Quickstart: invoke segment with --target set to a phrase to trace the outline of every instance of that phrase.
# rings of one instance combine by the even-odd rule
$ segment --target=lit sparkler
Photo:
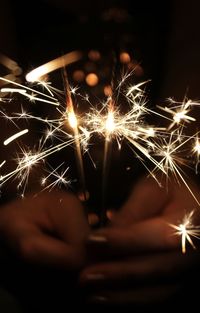
[[[25,190],[31,170],[41,162],[45,161],[49,156],[71,145],[75,145],[75,149],[81,186],[86,199],[86,193],[83,163],[83,151],[89,153],[89,143],[96,134],[104,138],[103,181],[103,198],[105,198],[105,192],[108,176],[108,162],[112,141],[116,139],[118,149],[122,149],[122,143],[126,141],[135,157],[139,159],[151,175],[159,183],[156,174],[159,169],[168,179],[171,172],[179,184],[183,182],[199,206],[200,204],[184,177],[182,166],[188,162],[182,155],[191,140],[196,140],[192,151],[196,156],[196,173],[199,162],[200,148],[198,133],[190,136],[184,134],[185,124],[196,120],[190,114],[191,109],[198,103],[186,99],[181,103],[170,100],[170,107],[158,107],[171,116],[168,117],[148,107],[145,93],[143,89],[144,82],[127,87],[126,80],[130,77],[130,73],[124,75],[117,87],[103,103],[98,103],[96,107],[90,103],[88,96],[82,98],[90,104],[91,108],[81,119],[77,116],[71,93],[77,95],[76,88],[70,89],[66,75],[65,76],[65,101],[67,108],[63,106],[64,100],[62,99],[63,93],[55,89],[41,77],[52,71],[66,65],[67,59],[59,58],[27,74],[27,80],[37,82],[37,88],[33,88],[11,81],[5,77],[0,79],[14,88],[2,87],[1,92],[13,94],[17,93],[33,102],[39,101],[45,104],[52,105],[59,117],[52,119],[33,115],[23,109],[19,112],[8,115],[2,110],[2,116],[18,128],[18,132],[4,140],[4,146],[31,131],[27,128],[21,130],[18,126],[18,120],[36,120],[47,126],[44,135],[39,139],[38,149],[25,149],[21,147],[21,153],[16,160],[17,166],[13,171],[4,174],[0,178],[2,184],[14,177],[20,180],[16,188],[22,188],[22,196]],[[56,186],[62,185],[66,186],[71,184],[71,180],[65,177],[69,167],[58,174],[61,164],[40,180],[43,187],[50,190]],[[186,239],[191,243],[190,228],[192,213],[175,229],[183,235],[182,244],[184,253]],[[146,123],[145,118],[147,114],[158,116],[165,122],[163,127],[157,127]],[[126,112],[121,113],[121,97],[127,105]],[[59,143],[46,147],[53,137],[57,139]],[[145,158],[152,162],[153,169],[146,165]],[[5,168],[6,159],[0,163],[0,168]],[[74,54],[74,59],[79,58],[80,54]],[[45,92],[40,91],[39,87],[43,87]],[[71,128],[73,134],[68,130],[67,125]],[[54,182],[49,183],[48,180],[53,178]],[[171,123],[166,128],[166,121]],[[105,210],[101,215],[105,217]],[[59,93],[59,97],[55,96]]]
[[[75,115],[74,108],[71,95],[67,77],[66,74],[65,72],[65,82],[66,96],[66,100],[67,112],[68,120],[69,124],[72,129],[74,133],[74,140],[75,142],[77,162],[79,171],[81,186],[84,198],[84,200],[85,202],[87,198],[86,193],[86,186],[85,179],[83,162],[81,150],[80,139],[79,133],[77,116]]]
[[[107,185],[108,172],[109,170],[108,165],[108,161],[110,157],[111,151],[111,146],[112,132],[114,132],[115,128],[114,109],[114,101],[112,96],[111,95],[108,99],[107,112],[107,116],[105,122],[105,142],[104,149],[103,168],[103,172],[102,191],[102,201],[101,220],[101,221],[103,225],[106,221],[106,206],[105,202]]]

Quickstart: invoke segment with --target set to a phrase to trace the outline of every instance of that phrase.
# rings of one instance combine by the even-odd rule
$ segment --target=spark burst
[[[182,253],[185,254],[186,252],[186,242],[187,242],[194,248],[192,249],[196,249],[196,247],[193,242],[191,237],[193,237],[197,239],[200,239],[200,226],[197,226],[193,225],[192,219],[194,214],[194,210],[187,214],[185,215],[181,224],[177,225],[170,224],[170,226],[176,230],[175,234],[181,236],[182,248]]]
[[[109,152],[111,148],[112,141],[116,140],[118,149],[122,148],[123,142],[127,143],[134,157],[138,158],[145,167],[150,175],[160,184],[156,174],[160,170],[167,180],[172,174],[178,183],[184,183],[198,205],[200,204],[185,178],[182,166],[188,164],[188,159],[183,158],[183,151],[187,150],[189,141],[195,142],[191,152],[196,157],[196,173],[199,164],[200,148],[198,133],[191,136],[183,134],[187,124],[195,122],[195,118],[189,115],[194,106],[200,103],[185,98],[181,103],[170,99],[170,107],[158,107],[165,113],[163,114],[150,108],[143,88],[147,82],[126,86],[126,81],[133,73],[125,74],[111,95],[104,101],[99,103],[95,106],[90,102],[89,97],[80,95],[76,88],[70,88],[65,74],[65,100],[63,92],[56,89],[45,78],[48,73],[69,63],[67,56],[52,61],[32,71],[26,76],[28,81],[37,83],[37,89],[11,81],[6,78],[0,78],[6,84],[13,86],[0,89],[2,93],[19,94],[34,103],[41,102],[52,106],[60,117],[51,119],[33,115],[21,108],[21,113],[17,112],[9,115],[2,109],[1,116],[16,127],[18,131],[3,141],[5,146],[30,132],[29,128],[21,130],[17,123],[21,120],[27,121],[35,120],[44,124],[46,129],[43,135],[38,141],[38,149],[34,148],[27,150],[20,146],[21,152],[16,159],[16,168],[0,177],[1,185],[13,178],[18,179],[17,189],[22,189],[22,197],[24,195],[32,169],[45,160],[51,155],[69,146],[75,147],[80,179],[83,191],[86,194],[83,160],[83,152],[89,153],[89,145],[93,138],[98,135],[104,139],[103,182],[103,198],[105,192],[107,179]],[[50,190],[56,186],[70,186],[72,181],[66,177],[69,167],[58,174],[58,171],[63,164],[51,169],[47,176],[41,178],[41,185]],[[185,243],[187,239],[192,246],[191,234],[197,234],[192,227],[191,221],[192,213],[184,218],[183,224],[173,226],[182,238],[182,250],[184,254],[186,250]],[[90,111],[80,118],[75,112],[75,107],[71,97],[79,96],[90,105]],[[157,127],[149,124],[145,120],[147,115],[153,115],[162,119],[165,126]],[[0,169],[4,168],[8,160],[1,160]],[[153,169],[147,166],[145,162],[146,158],[152,163]],[[79,54],[69,56],[74,61],[80,58]],[[58,141],[56,145],[51,144],[54,139]],[[54,182],[47,183],[52,177]],[[124,112],[124,103],[128,109]],[[43,88],[46,92],[42,92],[39,88]],[[9,102],[13,98],[6,98]],[[123,113],[121,110],[123,101]],[[2,104],[6,104],[5,99]],[[166,122],[170,123],[167,127]]]

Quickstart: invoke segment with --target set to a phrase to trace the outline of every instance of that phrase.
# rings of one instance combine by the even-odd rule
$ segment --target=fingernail
[[[95,296],[91,296],[88,300],[89,303],[100,303],[104,304],[102,303],[107,303],[109,299],[107,299],[109,298],[103,295],[93,295]]]
[[[106,278],[104,274],[98,273],[90,273],[86,274],[82,274],[80,277],[80,283],[85,285],[86,284],[93,284],[93,283],[97,284],[97,283],[105,280]]]
[[[89,234],[88,241],[90,243],[107,243],[108,241],[106,237],[102,235],[95,234],[91,234],[90,236]]]

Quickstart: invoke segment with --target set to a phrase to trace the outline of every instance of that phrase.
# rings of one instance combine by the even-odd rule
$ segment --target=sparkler
[[[172,173],[178,184],[183,182],[199,206],[200,203],[184,177],[182,166],[189,162],[182,156],[184,149],[188,149],[188,143],[193,142],[192,153],[196,159],[196,173],[199,163],[200,147],[198,133],[189,136],[184,134],[185,125],[194,122],[195,118],[190,116],[190,112],[198,103],[185,98],[183,102],[179,103],[171,99],[169,107],[158,107],[164,112],[163,114],[148,107],[147,100],[143,87],[147,82],[126,86],[126,81],[133,73],[128,73],[124,75],[116,88],[106,101],[95,106],[91,104],[88,96],[82,98],[89,103],[91,108],[80,119],[76,113],[71,94],[77,95],[77,89],[70,89],[65,72],[65,103],[68,108],[62,106],[63,100],[63,92],[58,91],[42,78],[50,72],[64,66],[70,61],[80,59],[80,53],[74,53],[68,60],[67,56],[52,61],[26,75],[28,81],[37,83],[37,88],[32,88],[0,77],[0,80],[13,86],[0,89],[2,93],[19,94],[32,102],[40,102],[52,106],[60,117],[52,119],[33,115],[23,109],[19,112],[8,115],[2,109],[1,116],[11,123],[19,130],[3,141],[5,146],[30,132],[30,128],[19,129],[18,120],[35,120],[44,124],[47,128],[45,133],[38,141],[38,148],[28,149],[20,147],[21,151],[16,160],[17,164],[16,168],[0,177],[1,185],[13,178],[18,178],[17,189],[22,188],[22,197],[24,195],[29,176],[33,167],[44,161],[51,155],[74,144],[77,161],[80,183],[86,201],[86,186],[83,163],[83,151],[89,153],[89,143],[96,134],[104,138],[103,179],[103,205],[101,216],[103,224],[106,216],[105,197],[108,175],[108,165],[112,143],[115,139],[119,150],[124,142],[129,145],[134,157],[138,158],[145,167],[150,175],[160,184],[156,174],[158,170],[168,178]],[[55,168],[51,168],[47,175],[41,179],[41,185],[50,190],[56,186],[68,186],[73,182],[66,177],[69,167],[60,172],[63,162]],[[185,244],[187,240],[193,246],[191,238],[192,234],[191,221],[192,213],[184,219],[183,223],[177,226],[173,225],[177,232],[182,238],[182,250],[184,254],[186,250]],[[145,118],[148,114],[156,116],[169,123],[168,127],[157,127],[146,123]],[[121,113],[119,95],[127,106],[126,112]],[[59,144],[46,146],[51,138],[57,138]],[[0,166],[1,170],[5,168],[7,160],[1,160]],[[146,158],[153,164],[153,170],[145,164]],[[49,178],[54,178],[53,183],[46,184]],[[45,92],[38,90],[39,87],[43,87]],[[73,135],[68,130],[67,125],[69,125]]]
[[[79,171],[81,186],[83,194],[84,200],[85,202],[87,199],[86,190],[86,186],[85,179],[83,162],[81,150],[80,139],[78,127],[78,121],[74,111],[74,108],[68,83],[68,81],[66,76],[65,74],[66,97],[67,113],[68,117],[68,121],[70,126],[73,130],[74,134],[74,138],[75,142],[77,162]]]
[[[112,133],[115,129],[114,110],[114,101],[112,97],[112,96],[108,98],[108,110],[107,117],[105,121],[105,140],[104,149],[103,168],[103,173],[102,192],[102,202],[101,219],[100,219],[103,225],[105,224],[107,218],[106,217],[106,204],[105,200],[106,196],[107,182],[109,168],[108,167],[108,161],[110,157],[111,151],[111,145]]]

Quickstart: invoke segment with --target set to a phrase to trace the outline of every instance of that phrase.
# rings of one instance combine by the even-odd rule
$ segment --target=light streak
[[[31,88],[18,83],[10,80],[3,77],[0,77],[0,80],[4,81],[6,83],[12,84],[15,86],[21,87],[19,89],[19,93],[26,96],[27,97],[31,100],[37,100],[51,104],[58,106],[59,104],[58,100],[53,97],[41,92]],[[35,96],[35,94],[40,95],[42,95],[44,98],[40,98]],[[2,88],[1,90],[2,92],[5,91],[5,88]],[[9,90],[12,94],[12,88],[9,88]],[[17,88],[14,88],[14,92],[17,92]],[[31,94],[30,95],[27,91],[31,92]],[[45,99],[46,98],[50,99],[49,100]],[[25,91],[26,89],[26,93]]]
[[[27,91],[25,89],[17,88],[1,88],[1,92],[10,93],[16,93],[25,94]]]
[[[0,163],[0,169],[6,162],[6,160],[4,160],[4,161]]]
[[[3,143],[5,146],[7,145],[21,136],[22,136],[27,133],[28,133],[29,130],[27,129],[25,129],[21,131],[17,133],[16,133],[10,137],[6,139]]]
[[[28,73],[26,76],[26,80],[29,82],[31,82],[40,81],[43,76],[47,74],[60,68],[64,68],[67,65],[77,61],[81,59],[82,55],[83,54],[79,51],[73,51],[55,59],[43,65],[42,65]]]

